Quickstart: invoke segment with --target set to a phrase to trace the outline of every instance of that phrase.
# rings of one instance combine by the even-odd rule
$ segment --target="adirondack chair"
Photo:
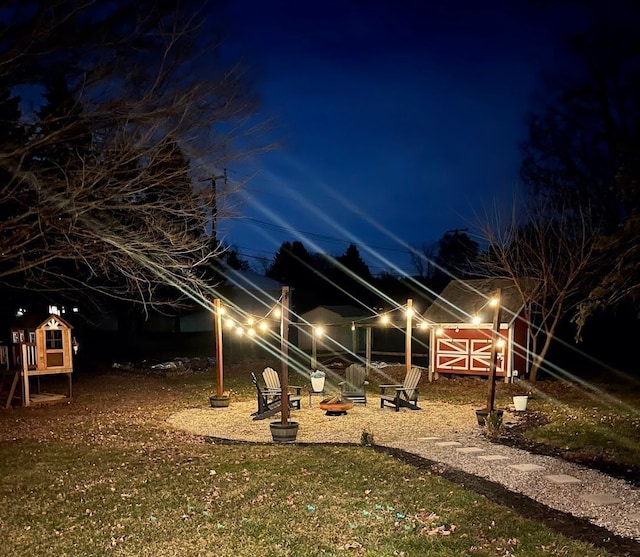
[[[366,372],[363,366],[356,364],[350,364],[345,371],[345,381],[339,383],[342,397],[350,400],[354,402],[366,404],[366,385],[368,385],[368,381],[366,379]]]
[[[267,390],[279,394],[281,391],[281,387],[280,378],[277,372],[272,367],[266,367],[262,373],[263,379]],[[300,397],[302,387],[295,385],[289,385],[289,394],[295,397]],[[298,407],[299,409],[299,402]]]
[[[400,410],[400,407],[405,407],[414,410],[420,410],[417,404],[418,396],[418,390],[417,386],[423,371],[419,368],[415,367],[408,372],[402,385],[380,385],[381,393],[381,408],[384,408],[385,404],[395,407],[396,412]],[[393,394],[387,394],[387,390],[394,390]]]
[[[281,411],[281,389],[274,390],[267,387],[261,388],[254,372],[251,371],[252,381],[257,390],[258,404],[258,410],[252,414],[254,421],[264,419],[271,416]],[[301,400],[301,396],[289,396],[289,404],[290,408],[295,408],[300,409]]]

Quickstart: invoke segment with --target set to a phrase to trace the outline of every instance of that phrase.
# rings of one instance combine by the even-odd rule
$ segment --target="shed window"
[[[62,331],[60,330],[46,330],[46,350],[59,350],[63,348]]]

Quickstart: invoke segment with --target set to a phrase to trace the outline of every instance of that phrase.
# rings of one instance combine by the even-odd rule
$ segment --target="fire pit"
[[[319,404],[320,409],[325,410],[327,416],[331,416],[346,415],[348,410],[352,409],[354,404],[351,401],[339,398],[340,397],[334,397],[321,401]]]

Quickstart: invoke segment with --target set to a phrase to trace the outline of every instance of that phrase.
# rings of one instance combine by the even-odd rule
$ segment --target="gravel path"
[[[640,540],[640,491],[624,481],[557,458],[531,454],[525,451],[488,442],[477,423],[473,406],[421,401],[422,411],[380,409],[378,397],[369,397],[367,406],[357,405],[344,416],[328,417],[317,405],[318,401],[314,399],[312,408],[308,408],[307,399],[303,397],[301,411],[293,410],[291,418],[300,424],[297,441],[308,443],[360,443],[361,432],[366,428],[373,432],[376,444],[400,449],[503,485],[509,490],[523,494],[549,507],[583,518],[621,536]],[[271,442],[269,421],[278,421],[279,417],[254,422],[249,415],[257,409],[255,401],[239,401],[224,409],[192,408],[174,414],[167,420],[170,426],[190,433],[240,441]],[[611,505],[587,499],[600,494],[616,499]],[[526,471],[512,468],[518,465],[534,465],[542,468]],[[518,417],[506,413],[504,421],[515,421]]]

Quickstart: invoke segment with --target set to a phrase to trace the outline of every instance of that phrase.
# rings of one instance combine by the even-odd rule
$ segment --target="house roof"
[[[283,284],[258,273],[251,271],[229,269],[225,271],[225,284],[245,290],[273,291],[282,289]]]
[[[34,313],[26,313],[26,314],[16,318],[11,324],[11,329],[37,329],[42,327],[45,323],[49,322],[52,318],[69,328],[73,328],[66,320],[58,315],[50,314],[49,315],[40,313],[36,314]]]
[[[454,280],[449,283],[434,302],[423,314],[424,319],[439,324],[469,323],[474,315],[480,317],[480,323],[492,323],[494,310],[488,303],[498,288],[501,288],[501,322],[510,322],[519,314],[524,305],[522,298],[514,281],[510,279],[493,279],[476,279],[464,281]]]
[[[354,320],[359,320],[367,317],[371,317],[371,313],[367,313],[364,309],[349,305],[327,305],[325,306],[318,306],[300,315],[301,320],[312,320],[319,317],[321,315],[328,315],[337,319],[335,320],[342,322]]]

